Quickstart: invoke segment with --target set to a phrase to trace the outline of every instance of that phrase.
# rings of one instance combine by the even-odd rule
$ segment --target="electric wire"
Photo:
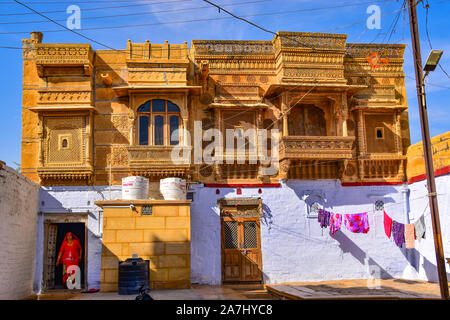
[[[425,26],[427,39],[431,50],[433,49],[431,42],[430,35],[429,36],[428,21],[428,11],[430,7],[428,1],[427,2],[425,6],[426,12]],[[442,72],[450,79],[450,76],[442,66],[440,63],[438,64]]]
[[[26,5],[16,0],[13,0],[17,3],[22,6],[23,6],[36,14],[37,14],[47,19],[61,27],[71,32],[88,40],[98,44],[102,46],[112,50],[117,50],[112,47],[108,45],[102,43],[96,40],[86,36],[78,32],[71,29],[66,26],[55,21],[45,15]]]
[[[166,13],[180,12],[193,10],[208,9],[212,8],[209,6],[202,6],[200,7],[195,7],[183,8],[171,9],[155,11],[150,11],[130,13],[124,13],[112,15],[100,16],[89,16],[87,17],[83,16],[82,20],[94,20],[108,18],[126,17],[133,16],[139,16]],[[0,25],[26,24],[39,23],[48,23],[51,21],[45,20],[41,20],[37,21],[27,21],[5,22],[0,22]],[[273,0],[254,0],[256,1],[236,2],[222,5],[224,6],[235,6],[252,4],[271,1]],[[63,22],[68,19],[54,19],[54,21],[58,21]],[[81,10],[84,11],[85,9]]]
[[[90,8],[83,8],[83,11],[93,11],[109,9],[117,9],[122,8],[137,7],[141,7],[151,5],[164,4],[168,4],[186,2],[191,2],[194,0],[173,0],[169,1],[163,1],[148,3],[135,4],[131,5],[111,6],[106,6]],[[27,12],[25,13],[4,13],[0,14],[0,16],[16,16],[29,15],[33,15],[34,13]],[[66,10],[53,10],[51,11],[42,11],[41,13],[45,14],[54,13],[67,13]]]

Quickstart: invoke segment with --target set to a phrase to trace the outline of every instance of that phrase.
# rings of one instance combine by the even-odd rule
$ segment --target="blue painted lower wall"
[[[210,284],[221,284],[221,263],[220,214],[217,200],[221,198],[262,197],[264,211],[261,221],[261,244],[264,283],[275,283],[291,281],[312,281],[374,277],[419,279],[437,281],[434,247],[425,181],[405,186],[376,186],[342,187],[340,181],[330,180],[315,181],[289,181],[276,188],[261,188],[262,194],[258,193],[259,188],[242,188],[242,195],[236,195],[236,188],[220,188],[220,194],[216,194],[216,188],[208,188],[199,184],[190,186],[195,195],[191,207],[191,282]],[[40,216],[38,222],[35,291],[42,289],[44,236],[43,231],[43,221],[46,215],[53,213],[67,213],[69,208],[72,214],[88,213],[88,288],[98,288],[100,277],[102,215],[100,209],[94,205],[94,200],[119,199],[121,193],[120,186],[114,186],[111,191],[106,187],[40,187]],[[344,227],[333,238],[327,229],[321,229],[316,218],[308,217],[308,203],[321,202],[326,210],[344,214],[365,212],[369,213],[370,230],[368,234],[353,234]],[[424,211],[427,225],[427,239],[415,242],[416,249],[398,248],[392,240],[385,236],[383,224],[383,211],[375,211],[375,203],[378,199],[384,201],[384,209],[395,221],[413,223]],[[450,197],[448,192],[450,174],[436,178],[445,253],[450,258]]]
[[[216,188],[205,188],[200,185],[192,186],[195,191],[194,201],[191,206],[192,246],[192,282],[215,284],[221,283],[220,222],[217,200],[221,198],[262,197],[264,212],[261,221],[261,242],[264,283],[275,283],[291,281],[318,281],[325,280],[378,277],[389,278],[418,278],[435,281],[432,257],[434,253],[431,232],[428,239],[419,243],[419,249],[406,249],[397,247],[394,242],[385,235],[383,223],[383,211],[375,211],[375,202],[381,199],[384,203],[384,210],[395,220],[402,223],[415,221],[407,216],[414,217],[417,206],[409,206],[410,199],[422,197],[422,201],[426,204],[426,196],[414,184],[409,192],[407,186],[390,186],[342,187],[339,181],[320,181],[289,181],[278,188],[262,188],[262,194],[258,194],[258,188],[242,188],[242,194],[237,196],[235,188],[220,188],[220,194],[216,194]],[[344,214],[369,212],[370,231],[366,234],[357,234],[349,232],[344,226],[334,237],[330,235],[329,229],[321,229],[316,218],[308,217],[304,197],[320,193],[324,199],[324,209]],[[448,224],[448,195],[441,205],[442,224]],[[421,255],[431,262],[431,267],[421,267]],[[440,177],[441,190],[448,184],[448,178]],[[447,227],[444,231],[447,239],[450,231]],[[431,228],[429,218],[426,225]]]

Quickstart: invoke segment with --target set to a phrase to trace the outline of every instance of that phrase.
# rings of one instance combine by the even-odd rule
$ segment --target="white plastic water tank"
[[[147,178],[139,176],[130,176],[128,177],[122,178],[122,199],[127,200],[145,200],[149,198],[149,181]]]
[[[184,180],[180,178],[166,178],[160,180],[160,191],[163,196],[165,200],[186,200],[187,189],[186,180]]]

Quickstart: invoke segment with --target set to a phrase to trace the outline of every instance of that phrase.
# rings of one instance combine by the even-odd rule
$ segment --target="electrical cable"
[[[164,4],[178,3],[183,2],[190,2],[194,0],[172,0],[170,1],[164,1],[148,3],[135,4],[131,5],[111,6],[93,7],[95,8],[83,8],[83,11],[92,11],[110,9],[128,8],[131,7],[139,7],[151,5]],[[4,13],[0,14],[0,16],[12,16],[31,15],[35,13],[30,13],[26,12],[28,13]],[[52,13],[67,13],[66,10],[54,10],[52,11],[42,11],[41,13],[45,14]]]
[[[86,36],[78,32],[71,29],[66,26],[59,23],[55,21],[43,14],[24,4],[16,0],[13,0],[20,5],[21,5],[39,15],[51,21],[61,27],[71,32],[88,40],[98,44],[102,46],[112,50],[117,50],[108,45],[106,45],[100,42]]]
[[[139,16],[156,14],[163,13],[169,13],[187,11],[193,10],[208,9],[212,8],[209,6],[203,6],[201,7],[195,7],[172,9],[162,10],[158,11],[142,12],[132,13],[101,16],[93,16],[87,17],[83,16],[83,20],[94,20],[107,18],[111,18],[133,16]],[[0,22],[0,25],[5,24],[5,25],[20,24],[43,23],[48,23],[51,21],[45,20],[41,20],[37,21],[29,21],[7,22]],[[229,6],[244,5],[264,2],[273,1],[271,0],[257,0],[253,1],[241,2],[236,2],[223,5],[225,6]],[[63,22],[68,19],[54,19],[54,21],[58,21]]]

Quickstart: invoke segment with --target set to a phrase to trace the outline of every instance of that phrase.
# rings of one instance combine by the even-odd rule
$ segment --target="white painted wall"
[[[434,247],[434,242],[429,202],[427,195],[428,194],[426,180],[423,180],[409,185],[410,193],[409,199],[410,205],[410,215],[412,223],[418,219],[423,214],[425,214],[426,234],[426,238],[419,241],[415,241],[415,249],[412,251],[416,258],[416,267],[419,272],[419,278],[422,280],[428,280],[434,282],[438,282],[438,276],[436,266],[436,257]],[[444,256],[450,259],[450,173],[436,178],[436,186],[438,197],[438,204],[443,246],[444,246]],[[450,268],[446,262],[447,278],[450,279]]]
[[[262,194],[257,193],[259,188],[242,188],[242,195],[236,195],[236,188],[220,188],[220,194],[216,196],[216,188],[206,188],[201,185],[192,185],[191,189],[196,192],[191,207],[191,276],[194,283],[221,284],[220,228],[219,209],[216,201],[221,198],[262,197],[264,206],[264,214],[261,220],[261,229],[264,283],[276,283],[290,281],[311,281],[358,278],[368,278],[377,269],[381,278],[407,278],[437,281],[430,216],[426,216],[428,239],[416,243],[416,249],[399,249],[392,240],[387,238],[384,232],[382,212],[374,212],[375,200],[384,200],[386,212],[394,219],[403,223],[407,221],[406,213],[410,209],[410,221],[414,222],[424,210],[427,201],[425,182],[418,182],[409,186],[409,198],[404,195],[405,186],[386,186],[342,187],[339,181],[331,180],[317,181],[289,181],[278,188],[262,188]],[[39,210],[43,212],[39,218],[36,269],[35,290],[39,291],[42,286],[43,226],[43,215],[53,212],[62,214],[70,208],[73,213],[88,213],[88,278],[89,288],[98,288],[100,279],[101,241],[98,232],[102,229],[100,211],[93,201],[110,199],[108,186],[96,187],[41,187]],[[325,209],[339,213],[356,213],[368,211],[371,230],[368,234],[353,234],[344,228],[333,237],[329,233],[329,229],[321,229],[316,218],[307,218],[305,202],[302,197],[305,192],[322,193],[326,200]],[[439,196],[439,201],[446,256],[450,257],[450,235],[449,194]],[[450,183],[448,175],[437,178],[438,193],[448,192],[446,188]],[[112,186],[111,199],[121,199],[121,186]]]
[[[87,280],[89,288],[99,288],[100,284],[100,273],[102,246],[101,238],[102,234],[102,218],[101,209],[94,204],[95,201],[117,199],[121,199],[121,186],[112,186],[111,189],[107,186],[77,186],[61,187],[41,187],[39,203],[39,214],[36,249],[37,253],[34,287],[35,292],[39,292],[43,289],[44,240],[44,228],[43,224],[46,214],[53,213],[68,214],[70,209],[70,214],[84,214],[88,213],[87,260]]]
[[[33,295],[33,281],[35,261],[35,249],[39,186],[30,180],[9,167],[4,167],[0,171],[0,267],[0,300],[5,299],[20,299]]]
[[[330,180],[314,181],[297,181],[284,182],[280,188],[262,188],[262,194],[258,194],[258,188],[242,188],[242,194],[237,196],[235,188],[221,188],[218,196],[215,188],[205,188],[200,185],[194,185],[195,197],[191,207],[191,272],[192,282],[216,284],[221,283],[220,228],[219,211],[217,200],[221,198],[262,197],[264,206],[264,214],[261,220],[261,228],[264,283],[276,283],[290,281],[311,281],[358,278],[369,278],[369,270],[378,270],[381,278],[389,277],[400,278],[410,266],[406,257],[406,250],[398,248],[392,240],[385,236],[383,224],[383,213],[374,211],[375,200],[384,200],[386,212],[394,219],[400,222],[405,222],[405,203],[403,199],[402,186],[342,187],[339,181]],[[369,222],[372,230],[367,234],[354,234],[343,228],[333,238],[329,233],[329,229],[321,229],[316,218],[306,217],[306,207],[302,197],[304,191],[322,193],[326,200],[325,209],[339,213],[349,214],[369,211]]]

